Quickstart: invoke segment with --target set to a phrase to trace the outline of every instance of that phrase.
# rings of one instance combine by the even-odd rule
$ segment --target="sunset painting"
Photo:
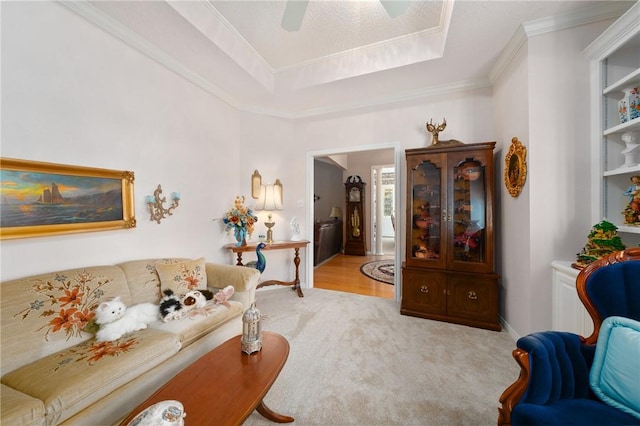
[[[2,228],[44,225],[71,224],[123,220],[121,179],[79,176],[48,173],[39,173],[24,171],[0,170],[0,220]]]

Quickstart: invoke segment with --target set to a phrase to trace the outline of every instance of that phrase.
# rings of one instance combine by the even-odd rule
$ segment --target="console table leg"
[[[299,297],[304,297],[304,293],[303,295],[300,284],[299,271],[300,258],[299,255],[299,248],[294,249],[295,253],[294,257],[295,273],[295,278],[294,282],[293,289],[297,291],[298,298]]]
[[[262,400],[256,408],[256,409],[261,415],[269,420],[279,423],[289,423],[294,421],[294,418],[292,417],[279,414],[273,411],[265,405]]]

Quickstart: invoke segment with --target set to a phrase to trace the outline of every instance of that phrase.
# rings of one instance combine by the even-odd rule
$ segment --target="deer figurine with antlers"
[[[432,119],[426,124],[426,128],[429,133],[431,133],[432,137],[431,141],[431,145],[436,145],[440,142],[439,141],[438,137],[440,132],[444,130],[446,127],[446,120],[447,119],[443,118],[443,121],[440,125],[439,123],[435,125],[432,123]]]

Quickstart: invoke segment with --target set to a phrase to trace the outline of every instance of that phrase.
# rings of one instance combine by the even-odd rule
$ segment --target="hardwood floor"
[[[394,286],[371,279],[360,272],[360,266],[368,261],[386,259],[393,259],[393,256],[383,255],[385,256],[351,256],[339,254],[318,266],[314,270],[314,287],[331,290],[341,291],[390,299],[394,299]]]

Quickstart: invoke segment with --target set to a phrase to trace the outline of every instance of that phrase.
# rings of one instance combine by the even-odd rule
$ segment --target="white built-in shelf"
[[[616,225],[618,228],[618,232],[636,233],[640,233],[640,226],[619,225],[618,225]]]
[[[602,176],[610,176],[621,175],[629,173],[633,173],[640,172],[640,165],[637,165],[633,167],[621,167],[613,170],[605,171]]]
[[[603,91],[603,95],[615,94],[618,95],[627,87],[638,87],[640,84],[640,69],[636,69],[635,71],[622,78],[610,85],[606,87]]]
[[[623,133],[629,131],[636,131],[640,130],[640,118],[636,118],[625,123],[620,124],[610,128],[606,129],[603,133],[604,136],[608,136],[614,134],[618,134]]]
[[[640,2],[636,2],[618,19],[584,50],[591,62],[591,113],[592,181],[592,212],[593,224],[605,219],[617,226],[620,233],[636,234],[632,236],[621,235],[623,239],[636,240],[635,235],[640,234],[640,226],[632,226],[624,223],[625,219],[623,211],[629,202],[629,197],[624,195],[630,184],[631,177],[640,174],[640,166],[637,152],[629,158],[631,152],[622,136],[627,132],[637,132],[640,136],[640,117],[621,124],[617,107],[625,89],[640,86]]]

